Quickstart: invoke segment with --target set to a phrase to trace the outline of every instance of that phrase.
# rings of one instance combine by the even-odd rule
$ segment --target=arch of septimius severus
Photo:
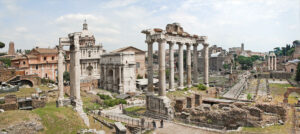
[[[194,84],[198,84],[198,70],[197,72],[198,64],[198,58],[197,45],[202,44],[204,48],[205,57],[204,72],[204,84],[208,86],[209,82],[208,77],[209,73],[208,54],[208,47],[209,45],[205,42],[207,38],[206,36],[191,35],[184,31],[182,27],[177,23],[175,23],[166,25],[166,30],[158,29],[159,28],[143,30],[142,33],[146,34],[146,41],[145,41],[148,45],[148,92],[146,100],[147,114],[153,114],[161,116],[165,116],[167,118],[172,118],[172,109],[170,105],[170,100],[166,96],[166,84],[165,61],[165,45],[169,43],[169,58],[170,66],[169,89],[174,91],[174,55],[173,48],[175,44],[179,44],[179,84],[178,88],[183,90],[184,86],[183,48],[186,44],[187,52],[186,60],[187,66],[187,87],[191,87],[193,83]],[[159,96],[154,96],[153,79],[153,43],[158,42],[159,72]],[[193,82],[192,84],[191,52],[191,46],[193,46],[193,56]]]

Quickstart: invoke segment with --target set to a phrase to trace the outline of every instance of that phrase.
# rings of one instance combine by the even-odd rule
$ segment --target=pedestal
[[[146,112],[146,116],[149,116],[153,118],[160,119],[173,119],[174,117],[174,111],[170,104],[171,102],[171,101],[168,97],[164,96],[157,96],[149,94],[147,94],[146,97],[146,106],[147,110]]]

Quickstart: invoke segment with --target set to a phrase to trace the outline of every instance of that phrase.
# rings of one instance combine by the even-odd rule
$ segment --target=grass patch
[[[46,130],[44,130],[46,134],[69,133],[77,133],[77,131],[83,128],[87,128],[80,117],[79,118],[78,114],[69,107],[63,107],[57,108],[55,104],[56,103],[49,103],[43,108],[39,108],[32,111],[37,114],[41,117],[42,121],[43,126],[44,124],[45,129]]]
[[[0,114],[0,128],[5,128],[11,125],[19,123],[23,121],[37,120],[39,118],[38,115],[34,114],[32,111],[18,110],[12,110],[10,111],[5,111],[5,112]]]
[[[274,83],[270,83],[269,85],[272,97],[273,97],[275,102],[283,102],[283,96],[285,92],[286,92],[288,87],[293,87],[289,84],[282,84]],[[296,93],[294,93],[294,92],[290,94],[288,98],[288,103],[292,104],[297,103],[297,97],[300,97],[300,95]]]
[[[20,88],[19,91],[15,92],[4,93],[0,93],[0,97],[5,97],[3,96],[15,94],[17,97],[21,97],[30,96],[34,93],[36,93],[36,89],[34,88]],[[47,91],[51,89],[53,89],[46,86],[41,85],[41,86],[36,87],[39,88],[40,88],[41,91]]]
[[[127,113],[128,116],[135,118],[139,118],[140,116],[141,115],[145,113],[146,111],[146,107],[137,106],[133,106],[133,107],[126,108],[124,109]]]

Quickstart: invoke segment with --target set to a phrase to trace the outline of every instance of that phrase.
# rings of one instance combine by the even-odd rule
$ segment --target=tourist
[[[161,128],[163,128],[163,120],[162,118],[160,122]]]
[[[152,121],[153,127],[155,130],[156,128],[156,122],[154,120]]]

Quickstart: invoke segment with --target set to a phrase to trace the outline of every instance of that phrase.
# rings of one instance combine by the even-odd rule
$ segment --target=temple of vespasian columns
[[[197,69],[198,55],[197,48],[198,44],[203,44],[205,56],[204,71],[204,83],[207,87],[209,83],[208,78],[209,65],[208,62],[208,47],[209,45],[205,42],[207,38],[206,36],[191,35],[184,31],[182,27],[177,23],[176,23],[166,25],[166,30],[159,29],[159,28],[143,30],[142,33],[146,34],[146,41],[145,41],[148,45],[148,81],[148,91],[146,100],[147,114],[154,117],[165,118],[169,119],[173,117],[173,110],[170,105],[170,100],[166,96],[166,84],[165,61],[165,44],[168,43],[170,52],[169,60],[170,64],[169,90],[170,91],[175,90],[174,83],[174,55],[173,46],[178,43],[179,47],[179,85],[178,89],[182,89],[186,86],[184,86],[183,49],[183,46],[186,45],[187,51],[187,78],[187,87],[191,87],[193,84],[198,85],[198,73]],[[153,78],[153,43],[158,42],[159,72],[159,96],[154,95]],[[193,46],[193,80],[192,79],[191,56],[191,46]]]
[[[80,76],[81,72],[80,67],[80,51],[79,38],[81,34],[80,32],[74,32],[76,33],[71,33],[66,37],[59,38],[59,46],[57,46],[58,50],[58,85],[59,93],[57,103],[57,107],[65,106],[70,104],[74,106],[74,109],[78,112],[80,116],[84,121],[84,122],[88,127],[89,125],[89,120],[87,116],[84,112],[82,106],[83,104],[80,95]],[[70,98],[65,100],[64,96],[64,92],[63,77],[64,67],[63,63],[64,61],[63,46],[69,46],[70,48]]]

